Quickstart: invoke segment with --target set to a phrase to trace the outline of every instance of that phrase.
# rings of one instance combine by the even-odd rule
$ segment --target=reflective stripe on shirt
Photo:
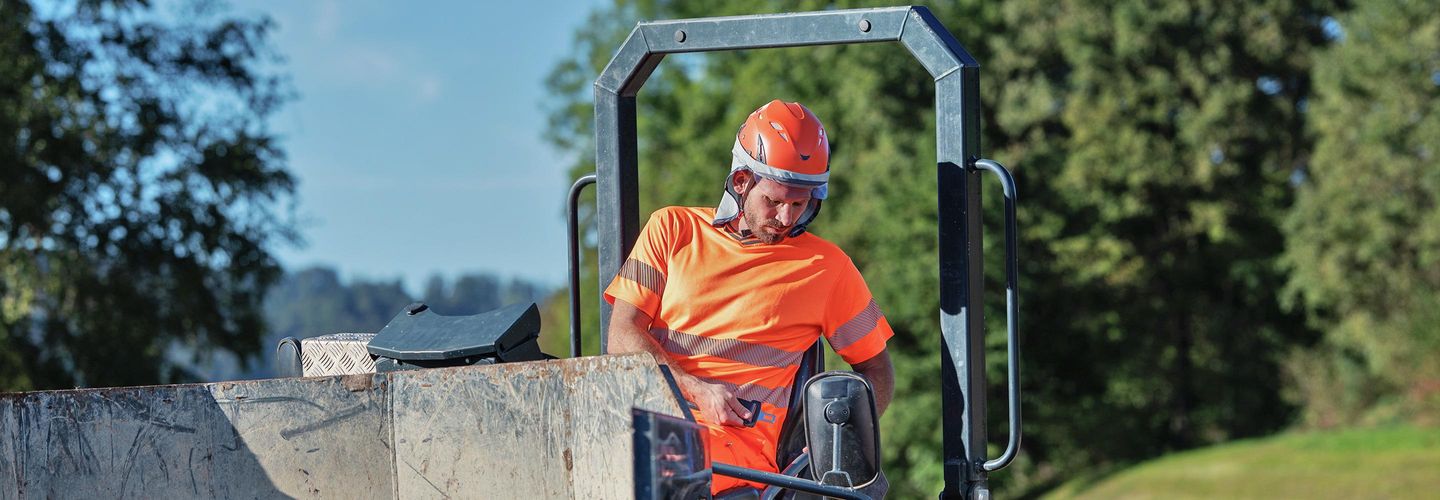
[[[829,339],[832,347],[835,351],[843,350],[863,338],[876,327],[883,315],[875,301],[871,299],[866,307],[845,323],[838,327]]]
[[[655,268],[644,262],[631,258],[625,261],[618,274],[619,276],[633,281],[650,290],[658,295],[662,295],[665,287],[666,277]]]
[[[782,350],[768,345],[747,343],[739,340],[704,337],[659,327],[650,329],[651,333],[666,351],[683,356],[712,356],[760,367],[786,368],[799,365],[804,351],[794,352]]]

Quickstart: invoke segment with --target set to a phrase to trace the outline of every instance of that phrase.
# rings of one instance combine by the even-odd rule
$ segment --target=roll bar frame
[[[979,64],[926,7],[903,7],[639,22],[594,83],[599,273],[601,291],[614,278],[633,246],[640,229],[638,206],[638,143],[636,123],[636,95],[666,54],[842,44],[900,42],[930,74],[935,82],[938,206],[944,488],[941,498],[989,499],[988,472],[1006,466],[1019,446],[1018,365],[1011,366],[1011,439],[1002,460],[987,463],[981,211],[980,130]],[[605,352],[611,306],[601,298],[601,351]]]

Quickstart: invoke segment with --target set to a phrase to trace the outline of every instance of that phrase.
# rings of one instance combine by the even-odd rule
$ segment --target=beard
[[[742,214],[752,234],[766,244],[775,244],[783,241],[786,237],[789,228],[776,219],[763,219],[759,216],[755,215],[755,211],[745,210]],[[777,233],[772,233],[761,230],[766,227],[776,229]]]

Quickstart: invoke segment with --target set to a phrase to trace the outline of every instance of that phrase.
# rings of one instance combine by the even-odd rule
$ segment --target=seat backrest
[[[786,417],[782,425],[777,444],[776,463],[782,470],[802,453],[806,441],[804,427],[803,389],[807,381],[814,375],[824,371],[824,349],[823,340],[817,340],[802,356],[800,366],[791,385]]]

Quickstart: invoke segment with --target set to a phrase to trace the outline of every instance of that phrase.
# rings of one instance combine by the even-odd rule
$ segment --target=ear
[[[745,194],[753,186],[755,178],[754,174],[748,170],[740,170],[733,173],[731,179],[732,184],[737,194]]]

